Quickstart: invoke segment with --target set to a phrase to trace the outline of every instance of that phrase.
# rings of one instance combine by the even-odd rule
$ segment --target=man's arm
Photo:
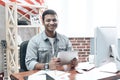
[[[67,43],[67,51],[73,51],[73,47],[72,44],[68,38]]]
[[[35,64],[35,65],[34,69],[37,70],[44,69],[45,68],[45,64],[43,63],[39,63]]]
[[[64,70],[63,66],[62,66],[60,61],[59,58],[52,58],[48,64],[47,62],[48,67],[47,65],[47,69],[53,70],[57,70],[55,69],[60,70]],[[46,63],[37,63],[34,68],[35,69],[39,69],[37,70],[42,69],[46,69],[45,66],[46,68]]]
[[[37,53],[37,45],[35,41],[35,39],[31,39],[28,44],[27,48],[25,61],[27,69],[30,70],[32,70],[36,67],[34,66],[38,63],[37,60],[37,56],[38,58]]]

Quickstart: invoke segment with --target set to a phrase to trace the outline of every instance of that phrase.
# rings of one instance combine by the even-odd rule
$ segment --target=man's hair
[[[54,10],[50,9],[48,9],[44,11],[42,15],[42,19],[44,22],[45,15],[51,14],[52,15],[57,15],[57,14]]]

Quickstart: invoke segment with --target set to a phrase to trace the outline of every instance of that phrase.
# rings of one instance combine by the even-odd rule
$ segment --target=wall
[[[0,43],[1,41],[1,40],[5,40],[5,9],[4,11],[5,8],[4,7],[0,5]],[[2,73],[4,69],[3,68],[3,54],[1,50],[1,42],[0,44],[0,73]]]
[[[88,37],[71,37],[69,38],[73,46],[74,50],[79,51],[79,53],[78,57],[80,62],[84,62],[88,60],[88,56],[90,53],[90,38]]]
[[[120,28],[119,26],[120,24],[120,0],[52,0],[48,0],[48,8],[51,8],[57,11],[59,20],[59,26],[57,30],[61,33],[64,34],[69,37],[94,37],[94,30],[96,27],[107,26],[116,26]],[[54,1],[55,3],[55,4],[53,3]],[[120,30],[119,28],[118,30]],[[67,30],[68,29],[70,30]],[[65,30],[67,31],[64,31]],[[119,35],[120,37],[120,34]]]

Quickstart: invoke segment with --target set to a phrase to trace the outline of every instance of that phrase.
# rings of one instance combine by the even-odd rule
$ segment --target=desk
[[[16,73],[11,74],[10,77],[12,80],[24,80],[24,77],[27,76],[28,76],[38,71],[39,70],[31,70],[33,71],[28,71],[24,72]],[[115,80],[120,79],[120,75],[115,75],[117,76],[111,76],[106,78],[100,79],[98,80]],[[78,73],[74,70],[69,72],[71,73],[70,77],[70,80],[75,80],[72,78],[74,78],[76,73]]]
[[[14,73],[10,75],[10,78],[13,80],[24,80],[24,77],[27,76],[28,76],[37,72],[39,71],[37,70],[33,70],[29,71],[17,73]],[[74,70],[70,71],[71,76],[70,74],[70,80],[75,80],[72,78],[74,78],[76,73],[78,73]]]

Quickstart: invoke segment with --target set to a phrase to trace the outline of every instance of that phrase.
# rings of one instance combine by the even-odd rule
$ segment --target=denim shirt
[[[27,51],[25,60],[26,66],[28,70],[33,70],[35,65],[39,62],[40,63],[48,63],[51,59],[52,57],[55,56],[57,56],[58,52],[63,51],[69,51],[73,49],[72,46],[72,45],[68,38],[67,37],[56,32],[56,35],[54,43],[54,55],[53,55],[52,52],[52,46],[46,34],[44,33],[46,32],[42,32],[40,35],[40,33],[33,37],[29,42],[27,47]]]

